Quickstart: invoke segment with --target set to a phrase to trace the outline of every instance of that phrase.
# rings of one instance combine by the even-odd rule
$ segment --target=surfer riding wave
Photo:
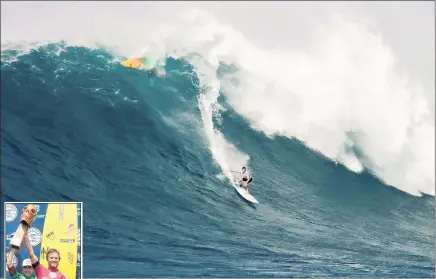
[[[245,182],[245,187],[248,194],[248,186],[253,180],[251,173],[247,170],[245,166],[243,167],[241,172],[237,171],[230,171],[236,173],[243,175],[242,176],[240,180],[238,181],[240,185],[244,182]]]

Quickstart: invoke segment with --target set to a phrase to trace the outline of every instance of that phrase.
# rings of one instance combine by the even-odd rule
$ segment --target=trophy
[[[21,215],[21,220],[19,225],[15,233],[10,241],[11,247],[16,250],[19,250],[21,246],[24,237],[33,221],[36,219],[38,211],[36,206],[31,204],[29,204],[23,208]]]

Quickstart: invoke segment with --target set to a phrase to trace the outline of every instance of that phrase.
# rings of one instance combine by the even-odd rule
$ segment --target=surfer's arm
[[[16,274],[16,269],[12,262],[13,257],[15,252],[15,249],[11,249],[7,258],[7,266],[10,276],[14,276],[15,272]]]
[[[29,241],[27,233],[26,233],[24,237],[24,241],[25,247],[31,261],[32,265],[38,262],[38,258],[34,253],[33,249]],[[34,267],[35,269],[35,266]]]

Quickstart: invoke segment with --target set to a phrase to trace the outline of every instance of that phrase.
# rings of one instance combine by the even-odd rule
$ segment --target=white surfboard
[[[241,197],[242,197],[246,200],[252,203],[256,203],[254,204],[260,203],[248,192],[247,192],[245,188],[240,186],[240,184],[236,181],[234,181],[233,186]]]

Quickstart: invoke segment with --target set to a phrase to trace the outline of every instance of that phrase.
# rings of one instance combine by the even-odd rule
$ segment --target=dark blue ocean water
[[[297,141],[279,137],[271,139],[254,130],[221,99],[222,105],[227,108],[217,126],[229,142],[251,157],[249,163],[255,178],[250,191],[261,203],[255,206],[245,203],[227,182],[219,179],[220,168],[214,160],[204,139],[198,102],[198,82],[192,67],[182,60],[168,59],[166,66],[167,77],[159,78],[140,71],[123,68],[105,50],[93,50],[83,47],[67,47],[61,43],[41,47],[20,55],[13,49],[2,50],[1,81],[1,201],[80,201],[84,202],[83,255],[83,277],[372,277],[435,277],[435,207],[434,196],[415,197],[383,184],[371,175],[353,173],[313,152]],[[182,71],[193,73],[181,75]]]

